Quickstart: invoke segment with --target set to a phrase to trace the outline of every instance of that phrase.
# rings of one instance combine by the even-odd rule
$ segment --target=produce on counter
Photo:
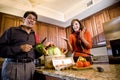
[[[53,42],[48,42],[45,44],[46,46],[45,50],[46,49],[45,62],[45,68],[54,68],[53,64],[52,59],[59,58],[65,58],[65,55],[63,55],[60,49],[55,45],[54,44]]]
[[[75,66],[79,68],[79,67],[83,67],[83,62],[81,61],[77,61],[75,64]]]
[[[62,53],[58,47],[56,46],[53,46],[49,47],[46,51],[46,55],[50,56],[51,55],[62,55]]]
[[[35,46],[35,50],[37,50],[40,54],[41,55],[45,55],[46,52],[45,47],[42,43],[40,43]]]
[[[62,55],[62,53],[60,49],[52,43],[53,44],[50,43],[46,45],[44,45],[41,43],[40,43],[36,45],[35,48],[41,55],[49,56],[54,55]]]
[[[59,55],[57,56],[62,55],[62,53],[60,49],[52,42],[47,42],[46,45],[45,50],[46,48],[46,54],[45,52],[46,55],[44,56],[48,56],[57,55]]]
[[[84,67],[89,67],[91,65],[89,61],[88,61],[84,58],[80,56],[75,64],[75,65],[77,68]]]
[[[83,62],[88,61],[86,59],[80,56],[79,57],[77,61],[82,61]]]
[[[42,55],[40,56],[45,55],[46,51],[45,46],[43,44],[46,40],[47,38],[46,37],[40,42],[39,36],[36,34],[35,36],[36,40],[36,44],[37,44],[34,49],[38,52],[40,53],[38,54]]]
[[[40,43],[37,45],[36,45],[35,49],[42,55],[44,55],[44,62],[45,68],[54,68],[53,63],[53,61],[51,60],[55,59],[53,60],[58,59],[62,59],[60,60],[65,59],[66,59],[66,57],[62,50],[58,47],[52,43],[51,42],[47,42],[47,43],[43,45],[44,44]],[[70,65],[69,63],[68,65],[68,62],[70,63],[70,60],[65,63],[64,64],[63,66],[68,68],[69,67],[72,65],[72,61]],[[67,66],[66,67],[66,65],[67,65]]]
[[[83,61],[84,67],[87,67],[91,65],[89,61],[85,61],[84,63]]]

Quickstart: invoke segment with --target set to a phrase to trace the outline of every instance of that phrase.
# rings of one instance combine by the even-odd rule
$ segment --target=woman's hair
[[[73,28],[73,25],[76,20],[79,24],[80,26],[80,27],[79,31],[81,29],[82,30],[84,26],[83,26],[79,20],[80,19],[73,19],[71,22],[71,32],[74,33],[75,32]]]
[[[23,17],[25,18],[30,14],[34,15],[36,17],[36,21],[38,17],[36,13],[37,12],[31,11],[27,11],[25,12]]]

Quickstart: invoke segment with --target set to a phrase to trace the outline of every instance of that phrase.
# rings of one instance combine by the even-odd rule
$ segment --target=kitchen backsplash
[[[100,56],[94,56],[92,57],[93,63],[99,63],[102,62],[100,63],[104,62],[102,63],[106,62],[105,63],[109,62],[108,55],[102,55]]]
[[[92,48],[91,50],[91,54],[94,54],[92,55],[96,56],[109,55],[107,53],[107,49],[105,45],[104,47]]]
[[[91,50],[91,54],[95,55],[92,57],[94,63],[103,62],[109,62],[109,60],[107,52],[107,48],[105,47],[100,47],[96,48],[92,48]]]

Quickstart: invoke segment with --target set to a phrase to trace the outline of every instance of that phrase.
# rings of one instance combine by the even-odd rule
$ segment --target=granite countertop
[[[66,80],[119,80],[120,78],[119,74],[120,76],[120,64],[93,64],[92,67],[92,69],[84,69],[80,70],[82,69],[76,70],[73,69],[65,70],[58,71],[54,69],[48,69],[40,68],[40,67],[35,69],[37,70],[36,71],[39,73],[46,75],[60,78]],[[97,69],[98,66],[102,67],[104,70],[103,72],[98,72]]]

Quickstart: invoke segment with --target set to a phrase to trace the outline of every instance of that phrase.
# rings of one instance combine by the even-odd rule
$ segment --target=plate
[[[77,70],[82,70],[89,69],[93,69],[93,67],[92,66],[86,67],[81,67],[79,68],[75,66],[73,66],[72,69]]]

